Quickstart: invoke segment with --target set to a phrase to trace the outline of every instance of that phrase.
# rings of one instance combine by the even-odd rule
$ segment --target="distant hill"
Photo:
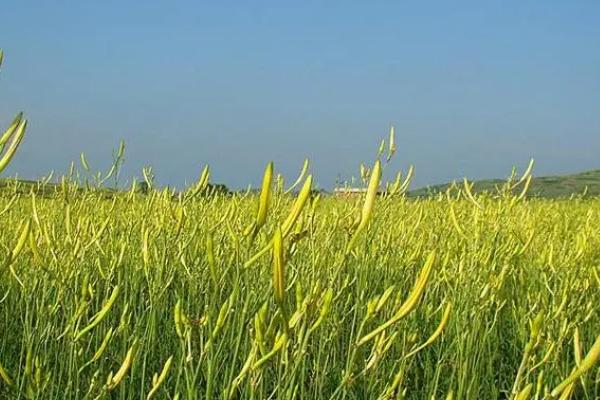
[[[18,181],[18,187],[17,191],[20,193],[28,193],[34,190],[40,194],[48,194],[52,193],[57,189],[58,185],[53,183],[47,183],[42,190],[41,184],[36,181],[30,180],[19,179],[15,180],[14,178],[0,178],[0,190],[4,192],[9,189],[9,190],[13,191]]]
[[[0,194],[7,193],[11,193],[15,191],[22,194],[28,194],[33,191],[40,196],[50,197],[61,191],[61,185],[56,183],[49,182],[44,185],[37,181],[31,180],[8,178],[0,178]],[[205,193],[212,193],[217,192],[221,194],[229,194],[231,192],[227,186],[222,184],[213,184],[209,183]],[[99,191],[107,197],[112,197],[115,193],[122,193],[121,189],[117,190],[109,187],[102,187]],[[138,191],[141,193],[146,193],[148,189],[144,181],[138,183]],[[78,189],[83,191],[83,186]],[[125,189],[127,192],[129,189]]]
[[[593,170],[575,174],[558,176],[533,177],[529,192],[529,196],[535,197],[552,198],[560,198],[569,197],[574,194],[582,194],[587,189],[587,196],[600,196],[600,170]],[[451,183],[436,185],[420,188],[409,192],[409,197],[425,197],[434,195],[440,192],[445,192]],[[506,181],[501,179],[489,179],[483,180],[475,181],[473,188],[474,192],[488,191],[493,192],[496,190],[496,186],[500,186]],[[457,183],[462,185],[462,181]]]

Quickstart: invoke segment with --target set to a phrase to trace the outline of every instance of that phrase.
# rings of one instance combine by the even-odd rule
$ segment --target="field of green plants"
[[[473,194],[469,181],[449,188],[446,193],[427,199],[406,199],[410,175],[385,184],[381,176],[395,150],[393,132],[371,167],[361,166],[366,193],[339,198],[314,192],[307,164],[294,185],[286,184],[268,163],[260,191],[228,194],[211,191],[209,168],[205,168],[197,184],[183,192],[155,189],[146,170],[146,190],[105,191],[101,187],[102,176],[93,174],[82,155],[79,179],[65,177],[50,188],[24,191],[17,180],[0,191],[0,399],[582,399],[600,399],[600,371],[596,363],[600,355],[600,199],[541,200],[526,197],[531,168],[490,193]],[[19,115],[0,140],[0,171],[7,165],[23,137],[26,122]]]

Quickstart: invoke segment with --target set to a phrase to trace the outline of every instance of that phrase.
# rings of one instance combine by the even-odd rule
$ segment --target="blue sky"
[[[271,159],[289,181],[294,180],[305,156],[312,158],[312,168],[320,187],[332,187],[338,174],[345,178],[358,174],[359,162],[372,162],[380,140],[386,137],[391,122],[396,126],[398,154],[387,173],[416,164],[415,186],[461,178],[504,177],[514,164],[524,169],[530,157],[537,159],[536,174],[568,173],[600,167],[600,1],[475,1],[471,2],[229,1],[50,1],[4,0],[1,6],[0,45],[5,51],[5,61],[0,76],[0,121],[4,127],[17,111],[24,110],[31,124],[27,137],[8,174],[34,178],[52,171],[65,172],[71,160],[78,160],[80,151],[86,152],[92,168],[106,168],[121,138],[128,144],[124,176],[138,176],[142,165],[152,165],[160,183],[180,186],[195,180],[205,162],[211,165],[214,180],[236,188],[259,183],[265,163]]]

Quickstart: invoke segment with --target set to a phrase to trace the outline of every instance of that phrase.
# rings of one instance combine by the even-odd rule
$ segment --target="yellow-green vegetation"
[[[598,305],[600,301],[600,201],[588,199],[558,200],[529,200],[511,190],[522,179],[505,184],[505,191],[486,195],[470,194],[468,182],[432,199],[411,200],[388,192],[373,197],[371,189],[361,198],[333,198],[311,194],[308,176],[299,195],[285,194],[285,189],[263,184],[262,194],[199,195],[195,187],[175,197],[170,191],[121,192],[109,198],[65,180],[50,199],[24,194],[15,186],[0,199],[0,240],[3,260],[0,287],[0,391],[5,398],[93,399],[98,398],[416,398],[496,399],[599,398],[600,390],[596,360],[600,352]],[[369,188],[376,188],[381,166],[376,162],[368,181]],[[273,167],[268,164],[264,182],[269,182]]]
[[[409,200],[405,196],[412,172],[387,184],[381,180],[397,145],[391,132],[387,157],[383,143],[373,166],[360,169],[367,190],[362,197],[338,198],[314,194],[307,160],[298,179],[288,188],[272,163],[265,168],[260,195],[252,192],[229,194],[209,190],[210,171],[206,166],[197,184],[181,194],[155,188],[150,168],[143,171],[148,190],[112,191],[110,196],[97,188],[117,171],[93,175],[83,155],[81,159],[87,178],[83,184],[66,177],[48,191],[24,190],[16,180],[0,192],[0,399],[545,399],[595,399],[600,397],[598,361],[600,354],[600,200],[577,197],[570,200],[526,199],[531,180],[531,168],[520,179],[513,176],[494,192],[478,194],[467,180],[434,198]]]

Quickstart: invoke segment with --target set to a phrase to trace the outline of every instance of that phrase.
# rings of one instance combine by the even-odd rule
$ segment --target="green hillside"
[[[14,195],[15,193],[24,194],[30,194],[33,190],[38,196],[47,197],[52,197],[61,191],[61,185],[56,183],[51,182],[43,184],[39,181],[10,178],[0,178],[0,195]],[[214,183],[214,184],[208,183],[206,192],[200,192],[205,194],[208,193],[212,194],[216,192],[223,194],[231,193],[227,185]],[[123,190],[104,186],[100,188],[94,188],[95,191],[102,194],[107,197],[111,197],[116,193],[123,193]],[[138,183],[138,191],[145,194],[145,185],[143,181]],[[80,186],[77,190],[81,191],[85,190],[84,186]],[[129,191],[128,187],[125,191]]]
[[[560,198],[569,197],[574,194],[582,194],[587,189],[587,196],[600,196],[600,170],[593,170],[575,174],[559,176],[555,176],[533,177],[529,192],[529,196],[549,198]],[[417,189],[410,192],[408,196],[417,197],[423,197],[436,194],[440,192],[444,192],[452,183],[435,185]],[[473,188],[475,192],[495,191],[497,186],[501,186],[505,180],[497,179],[489,179],[476,181]]]
[[[30,193],[33,189],[36,193],[45,195],[54,193],[57,189],[58,185],[52,183],[48,183],[44,185],[36,181],[30,180],[19,179],[17,180],[13,178],[0,178],[0,191],[7,192]]]

